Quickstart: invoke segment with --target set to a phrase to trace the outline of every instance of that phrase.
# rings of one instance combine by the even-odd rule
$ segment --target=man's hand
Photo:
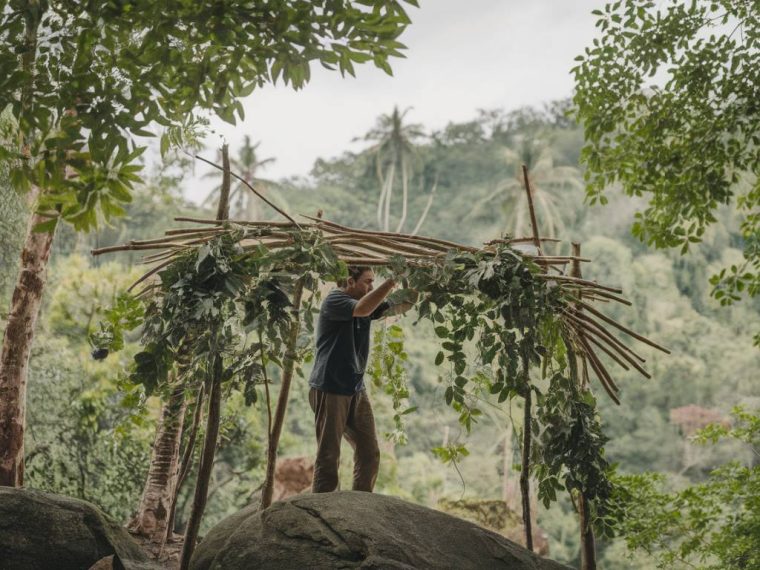
[[[371,315],[390,292],[396,284],[393,279],[388,279],[376,288],[360,299],[354,308],[353,313],[353,317],[365,317]]]
[[[395,292],[388,297],[388,301],[391,303],[391,307],[383,314],[384,317],[404,314],[416,304],[419,298],[419,292],[413,289],[402,289]]]

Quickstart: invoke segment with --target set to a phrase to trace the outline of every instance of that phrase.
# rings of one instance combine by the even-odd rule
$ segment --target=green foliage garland
[[[536,277],[541,268],[502,243],[491,251],[470,252],[453,250],[431,261],[410,261],[399,255],[391,258],[388,270],[425,296],[417,307],[418,317],[430,320],[443,343],[435,365],[450,364],[449,384],[444,393],[445,402],[459,414],[459,421],[469,431],[482,413],[478,406],[491,394],[499,403],[535,392],[538,404],[533,432],[538,435],[532,456],[534,474],[539,478],[541,497],[547,503],[555,498],[557,489],[579,490],[597,503],[596,522],[601,524],[609,494],[609,467],[603,456],[603,438],[595,415],[594,399],[580,391],[577,380],[566,378],[568,346],[557,314],[570,299],[560,286]],[[280,364],[290,317],[288,292],[297,278],[303,279],[305,288],[314,292],[319,280],[332,280],[345,273],[345,265],[316,231],[289,231],[288,247],[273,250],[260,246],[242,248],[239,241],[260,231],[240,228],[215,238],[179,257],[159,273],[160,285],[149,285],[147,291],[156,293],[148,303],[143,328],[144,351],[136,355],[131,379],[150,392],[165,386],[167,371],[176,364],[190,382],[211,377],[215,370],[208,364],[223,358],[221,379],[229,388],[242,390],[248,403],[255,403],[257,386],[266,381],[262,362]],[[387,363],[371,363],[371,372],[382,376],[384,367],[391,372],[388,388],[397,400],[398,418],[411,410],[398,411],[398,406],[407,393],[395,361],[404,357],[401,331],[391,328]],[[311,316],[316,298],[313,294],[303,314]],[[531,381],[531,369],[542,369],[541,379]],[[246,338],[255,331],[259,342],[249,345]],[[475,364],[467,352],[473,347],[478,352]]]

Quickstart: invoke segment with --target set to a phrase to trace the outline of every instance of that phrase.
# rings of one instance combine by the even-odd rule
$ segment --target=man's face
[[[349,276],[345,292],[355,299],[360,299],[368,293],[373,290],[374,276],[374,272],[371,270],[366,270],[355,280]]]

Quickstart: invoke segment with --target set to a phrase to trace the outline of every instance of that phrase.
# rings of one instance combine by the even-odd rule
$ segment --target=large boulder
[[[334,493],[300,495],[275,504],[263,511],[250,507],[226,519],[210,531],[197,548],[191,562],[191,570],[247,570],[253,568],[268,568],[281,570],[310,568],[419,569],[467,569],[560,570],[568,567],[539,557],[500,535],[464,520],[392,497],[362,492],[347,491]]]
[[[151,567],[144,553],[123,528],[108,518],[95,506],[85,501],[35,490],[0,487],[0,567],[4,570],[86,570],[103,558],[113,556],[112,566],[116,569],[143,570]]]

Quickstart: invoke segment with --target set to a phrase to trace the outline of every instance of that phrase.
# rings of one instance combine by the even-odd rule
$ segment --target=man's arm
[[[390,292],[395,285],[395,282],[391,279],[389,279],[360,299],[355,306],[353,312],[353,317],[363,317],[370,316]]]

